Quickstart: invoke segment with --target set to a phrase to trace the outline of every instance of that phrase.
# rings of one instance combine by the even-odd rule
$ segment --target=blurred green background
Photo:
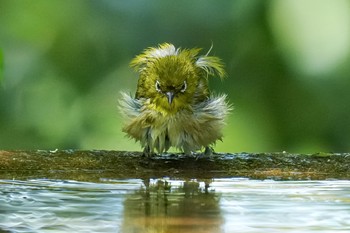
[[[128,66],[129,61],[144,48],[166,42],[185,48],[202,47],[205,53],[213,43],[214,47],[211,54],[221,57],[226,64],[228,78],[222,82],[218,79],[211,79],[211,87],[217,92],[227,93],[235,109],[228,121],[224,141],[217,143],[216,151],[235,152],[245,151],[249,152],[286,151],[300,153],[324,151],[342,152],[350,150],[350,0],[272,0],[268,1],[252,0],[179,0],[175,1],[153,0],[131,0],[125,1],[103,0],[0,0],[0,149],[95,149],[140,150],[139,144],[126,138],[121,131],[121,120],[116,106],[120,90],[132,92],[136,90],[137,76]]]

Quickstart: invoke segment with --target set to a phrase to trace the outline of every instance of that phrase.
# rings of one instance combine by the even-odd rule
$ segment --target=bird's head
[[[147,49],[141,54],[134,58],[131,62],[131,66],[135,68],[140,73],[137,90],[136,98],[143,98],[150,99],[150,107],[165,114],[175,113],[181,109],[191,109],[191,104],[207,98],[209,94],[207,76],[216,74],[220,77],[224,77],[225,73],[220,59],[216,57],[204,55],[205,56],[198,56],[200,49],[177,49],[171,44],[164,43],[157,48],[151,48]]]

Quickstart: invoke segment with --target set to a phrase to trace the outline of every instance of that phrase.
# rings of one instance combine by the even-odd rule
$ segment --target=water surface
[[[19,180],[0,180],[0,232],[119,232],[123,233],[154,232],[179,232],[183,233],[194,232],[260,232],[350,232],[350,180],[295,181],[253,180],[242,178],[234,178],[198,180],[196,179],[186,180],[166,178],[158,179],[102,179],[98,182],[93,183],[68,180],[49,180],[45,179]]]

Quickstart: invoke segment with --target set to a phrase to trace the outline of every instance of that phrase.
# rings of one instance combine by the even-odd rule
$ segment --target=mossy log
[[[170,154],[148,158],[143,156],[141,152],[112,151],[102,150],[83,151],[77,150],[62,150],[48,151],[44,150],[30,151],[0,151],[0,179],[29,179],[33,178],[64,179],[91,181],[97,181],[103,178],[119,179],[130,178],[153,178],[168,177],[186,179],[206,179],[228,177],[245,177],[256,179],[294,180],[313,179],[350,179],[350,153],[342,153],[290,154],[285,152],[277,153],[249,153],[215,154],[209,157],[201,156],[186,156],[182,154]]]

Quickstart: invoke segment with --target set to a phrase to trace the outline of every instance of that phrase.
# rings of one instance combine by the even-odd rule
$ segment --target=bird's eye
[[[181,91],[182,93],[186,91],[187,87],[187,84],[185,80],[183,84],[181,87],[180,93]]]
[[[156,91],[161,92],[160,88],[160,84],[158,80],[156,80],[156,82],[155,87]]]

